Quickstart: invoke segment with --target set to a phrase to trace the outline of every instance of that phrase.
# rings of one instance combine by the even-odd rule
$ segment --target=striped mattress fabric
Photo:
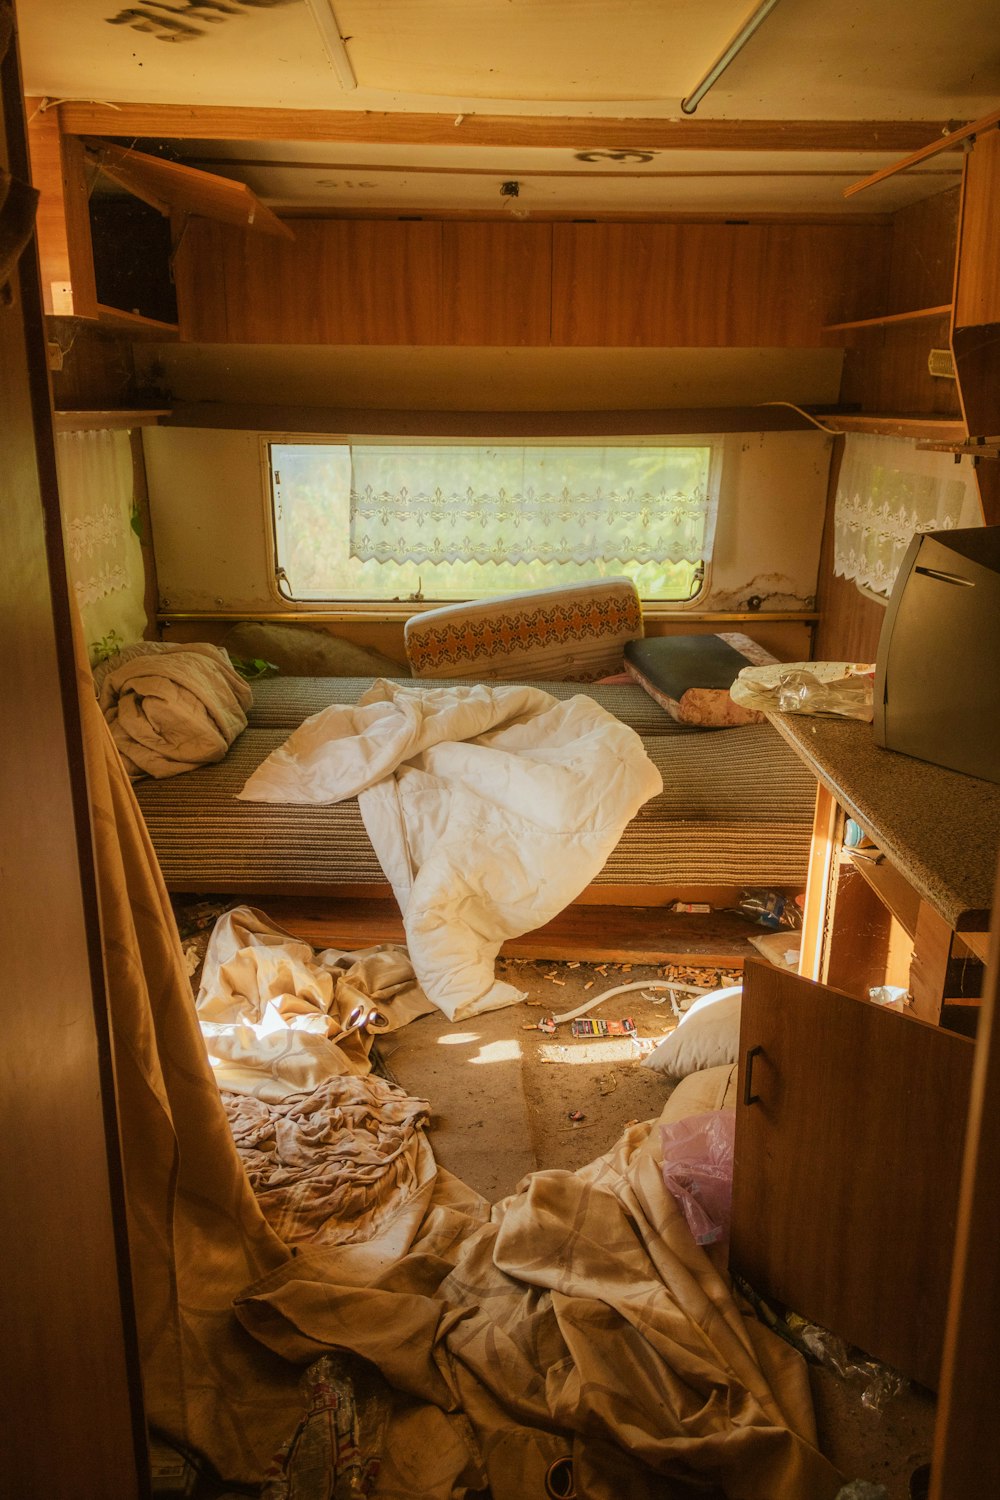
[[[645,805],[628,827],[595,883],[602,885],[802,885],[805,880],[815,792],[815,779],[769,725],[715,733],[683,733],[644,737],[645,749],[663,776],[664,791]],[[330,807],[249,803],[235,799],[251,772],[287,737],[288,728],[247,728],[220,763],[163,780],[138,782],[134,788],[167,884],[174,891],[257,895],[322,892],[335,897],[339,887],[385,886],[385,877],[366,834],[356,798]]]
[[[636,588],[629,578],[611,578],[443,606],[408,618],[404,630],[404,648],[414,677],[437,679],[475,676],[482,680],[499,679],[589,681],[622,670],[624,643],[643,634],[641,605]]]
[[[333,704],[353,704],[377,679],[371,678],[304,677],[274,677],[253,683],[253,704],[247,715],[250,728],[294,728],[312,715]],[[529,684],[563,701],[578,694],[590,697],[642,736],[700,732],[693,726],[679,724],[636,683],[615,684],[533,681]],[[462,686],[460,679],[414,682],[412,678],[398,679],[406,687],[420,689]],[[514,686],[518,683],[505,681],[495,686]],[[472,684],[480,679],[467,679]]]

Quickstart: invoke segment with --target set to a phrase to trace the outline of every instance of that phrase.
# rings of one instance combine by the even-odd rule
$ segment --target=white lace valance
[[[846,438],[835,503],[835,573],[883,595],[889,595],[911,538],[917,532],[952,529],[983,524],[972,463],[964,457],[957,464],[952,454],[917,450],[911,442],[898,438],[851,434]]]
[[[710,447],[496,447],[353,445],[351,452],[350,532],[352,556],[362,561],[431,563],[610,562],[698,562],[710,555],[716,517],[710,478]]]

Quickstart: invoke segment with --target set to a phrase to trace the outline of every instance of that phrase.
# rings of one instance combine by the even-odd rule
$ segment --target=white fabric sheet
[[[519,1001],[524,992],[493,978],[495,957],[504,940],[545,924],[578,895],[599,872],[628,822],[663,785],[638,736],[591,699],[581,695],[560,703],[542,690],[525,686],[417,688],[380,680],[354,706],[333,705],[307,720],[255,772],[239,795],[246,800],[291,803],[332,803],[358,795],[365,826],[403,914],[409,956],[425,994],[453,1020]]]

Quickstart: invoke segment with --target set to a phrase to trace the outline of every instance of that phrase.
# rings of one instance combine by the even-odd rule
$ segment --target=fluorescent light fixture
[[[764,0],[750,16],[690,95],[681,101],[680,107],[683,113],[693,116],[699,103],[752,36],[779,0]]]
[[[347,52],[330,0],[305,0],[321,36],[330,63],[342,88],[346,90],[357,89],[357,79]]]

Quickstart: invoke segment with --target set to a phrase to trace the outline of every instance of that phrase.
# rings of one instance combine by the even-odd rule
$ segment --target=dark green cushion
[[[689,688],[703,688],[728,690],[740,671],[748,665],[746,657],[717,635],[647,637],[630,641],[625,645],[624,654],[627,668],[659,693],[678,701]]]

